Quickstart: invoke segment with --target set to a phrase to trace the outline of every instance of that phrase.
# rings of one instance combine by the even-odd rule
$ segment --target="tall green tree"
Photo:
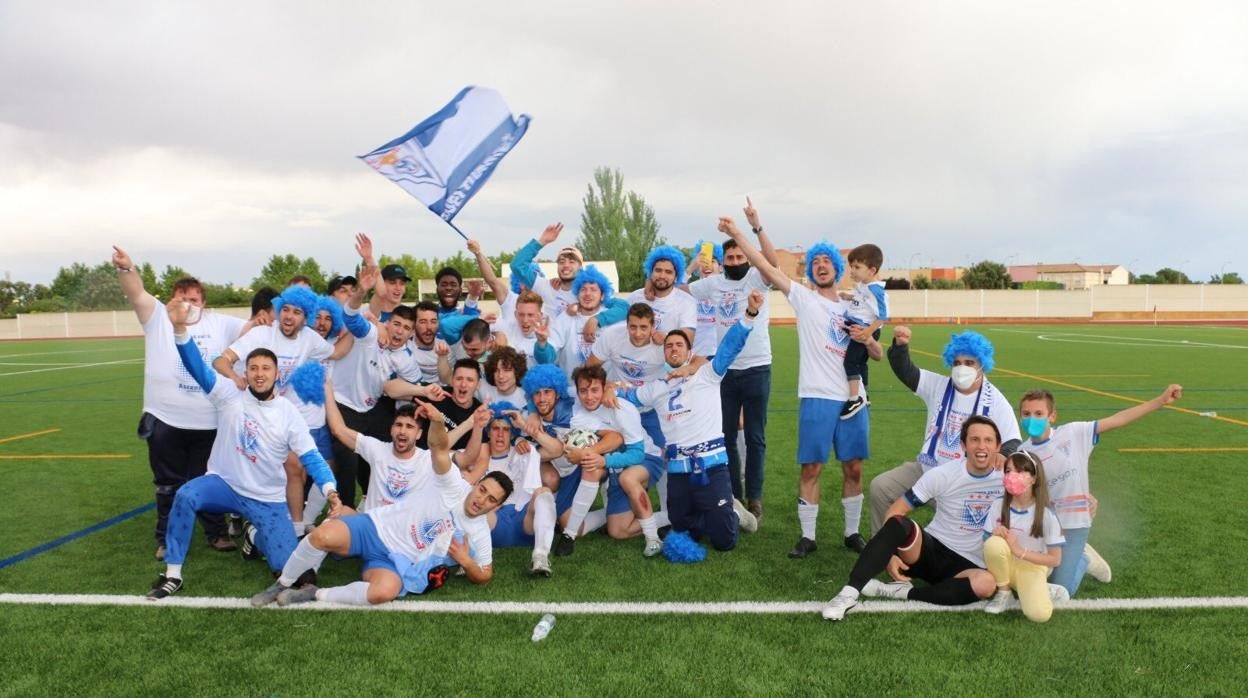
[[[116,270],[111,263],[106,262],[89,270],[83,277],[78,296],[71,299],[75,308],[79,310],[111,310],[128,308],[129,304],[122,291]]]
[[[153,295],[163,300],[167,300],[171,298],[173,285],[179,280],[185,277],[191,276],[191,274],[179,266],[173,265],[167,265],[160,275],[157,285],[157,292],[153,292]]]
[[[1172,268],[1167,267],[1158,270],[1154,276],[1158,280],[1154,283],[1163,284],[1188,284],[1193,283],[1185,273]]]
[[[312,288],[318,292],[326,291],[327,280],[324,272],[319,263],[312,257],[301,259],[293,254],[279,255],[274,253],[260,272],[260,275],[254,278],[252,282],[252,288],[259,288],[267,285],[279,291],[283,290],[293,276],[303,275],[312,280]]]
[[[1228,273],[1213,275],[1208,283],[1215,284],[1240,285],[1244,283],[1242,278],[1237,272],[1226,272]]]
[[[631,290],[641,287],[645,281],[642,267],[645,257],[654,247],[665,244],[664,238],[659,235],[659,227],[653,210],[638,193],[624,190],[622,173],[618,170],[604,167],[595,169],[594,178],[583,200],[584,210],[581,217],[581,235],[577,243],[587,260],[612,260],[616,262],[621,290]]]
[[[1005,265],[995,262],[984,260],[968,268],[964,273],[962,280],[966,287],[972,289],[1009,289],[1012,284],[1012,280]]]

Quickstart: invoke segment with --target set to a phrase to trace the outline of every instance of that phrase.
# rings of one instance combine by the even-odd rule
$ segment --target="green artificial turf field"
[[[1057,611],[1048,625],[1033,625],[1016,612],[993,618],[979,612],[853,614],[838,625],[822,621],[817,614],[561,615],[549,638],[536,646],[527,639],[538,613],[505,614],[239,610],[112,606],[0,605],[0,695],[85,694],[296,695],[369,692],[416,694],[616,694],[797,693],[986,691],[1036,694],[1241,693],[1248,671],[1248,611],[1241,609]],[[1112,584],[1085,580],[1079,599],[1244,596],[1248,547],[1242,467],[1248,455],[1248,328],[1066,326],[979,326],[996,346],[997,367],[990,378],[1012,400],[1034,386],[1054,391],[1061,421],[1096,419],[1155,396],[1171,381],[1185,386],[1180,403],[1103,438],[1092,459],[1092,484],[1101,506],[1090,540],[1114,567]],[[0,516],[0,594],[142,594],[163,567],[152,559],[154,514],[149,510],[37,553],[40,547],[146,506],[153,499],[145,447],[134,435],[142,399],[141,339],[0,343],[0,469],[7,492]],[[793,328],[772,328],[775,357],[768,434],[766,516],[758,534],[744,535],[737,550],[688,567],[640,557],[641,541],[614,542],[597,533],[578,543],[575,556],[554,559],[554,578],[534,581],[524,573],[527,550],[495,550],[495,579],[483,589],[458,580],[429,596],[399,602],[468,601],[592,602],[825,601],[839,590],[854,559],[840,544],[839,467],[825,470],[818,553],[798,562],[785,555],[796,539],[796,343]],[[881,364],[872,364],[872,452],[863,481],[917,453],[924,421],[924,406]],[[184,597],[248,597],[269,582],[265,565],[212,551],[197,533],[186,565]],[[918,326],[913,341],[916,364],[934,370],[952,327]],[[347,583],[359,573],[357,562],[328,562],[321,572],[323,584]]]

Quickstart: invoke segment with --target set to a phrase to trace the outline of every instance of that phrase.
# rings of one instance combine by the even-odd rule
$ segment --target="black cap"
[[[327,289],[327,295],[332,295],[344,285],[349,285],[354,287],[358,287],[358,281],[355,276],[347,275],[339,275],[334,277],[329,281]]]
[[[404,282],[410,282],[411,278],[407,275],[403,266],[396,264],[389,264],[382,268],[381,274],[383,279],[388,281],[401,278]]]

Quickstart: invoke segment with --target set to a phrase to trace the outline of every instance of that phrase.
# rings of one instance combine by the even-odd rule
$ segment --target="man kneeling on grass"
[[[276,602],[282,606],[316,600],[355,605],[382,604],[407,593],[420,593],[440,587],[448,577],[448,566],[460,565],[471,582],[485,585],[492,577],[492,551],[488,515],[510,496],[514,485],[504,472],[489,472],[474,486],[467,485],[453,464],[444,416],[428,403],[418,406],[418,415],[429,420],[427,439],[433,466],[433,486],[400,502],[360,514],[327,520],[299,543],[274,584],[251,598],[252,606],[261,607]],[[299,577],[308,570],[317,570],[329,552],[342,557],[363,558],[362,581],[339,587],[319,589],[312,585],[293,588]]]

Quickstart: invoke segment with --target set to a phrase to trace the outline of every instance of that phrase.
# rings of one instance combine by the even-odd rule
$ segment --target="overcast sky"
[[[105,261],[114,242],[159,268],[176,263],[207,280],[248,284],[272,252],[313,255],[328,269],[352,266],[351,235],[367,230],[382,252],[445,256],[463,248],[458,237],[414,199],[354,158],[408,130],[470,83],[494,88],[533,122],[524,138],[455,221],[492,251],[517,247],[554,220],[564,221],[569,244],[578,235],[581,198],[596,166],[613,166],[654,207],[666,239],[685,246],[710,233],[719,214],[741,215],[744,195],[751,195],[777,245],[807,245],[825,238],[843,247],[871,241],[884,248],[887,266],[966,264],[973,261],[1120,263],[1139,273],[1175,265],[1199,280],[1223,270],[1248,275],[1248,8],[1243,2],[664,2],[298,2],[262,3],[0,2],[0,275],[47,283],[62,264]]]

